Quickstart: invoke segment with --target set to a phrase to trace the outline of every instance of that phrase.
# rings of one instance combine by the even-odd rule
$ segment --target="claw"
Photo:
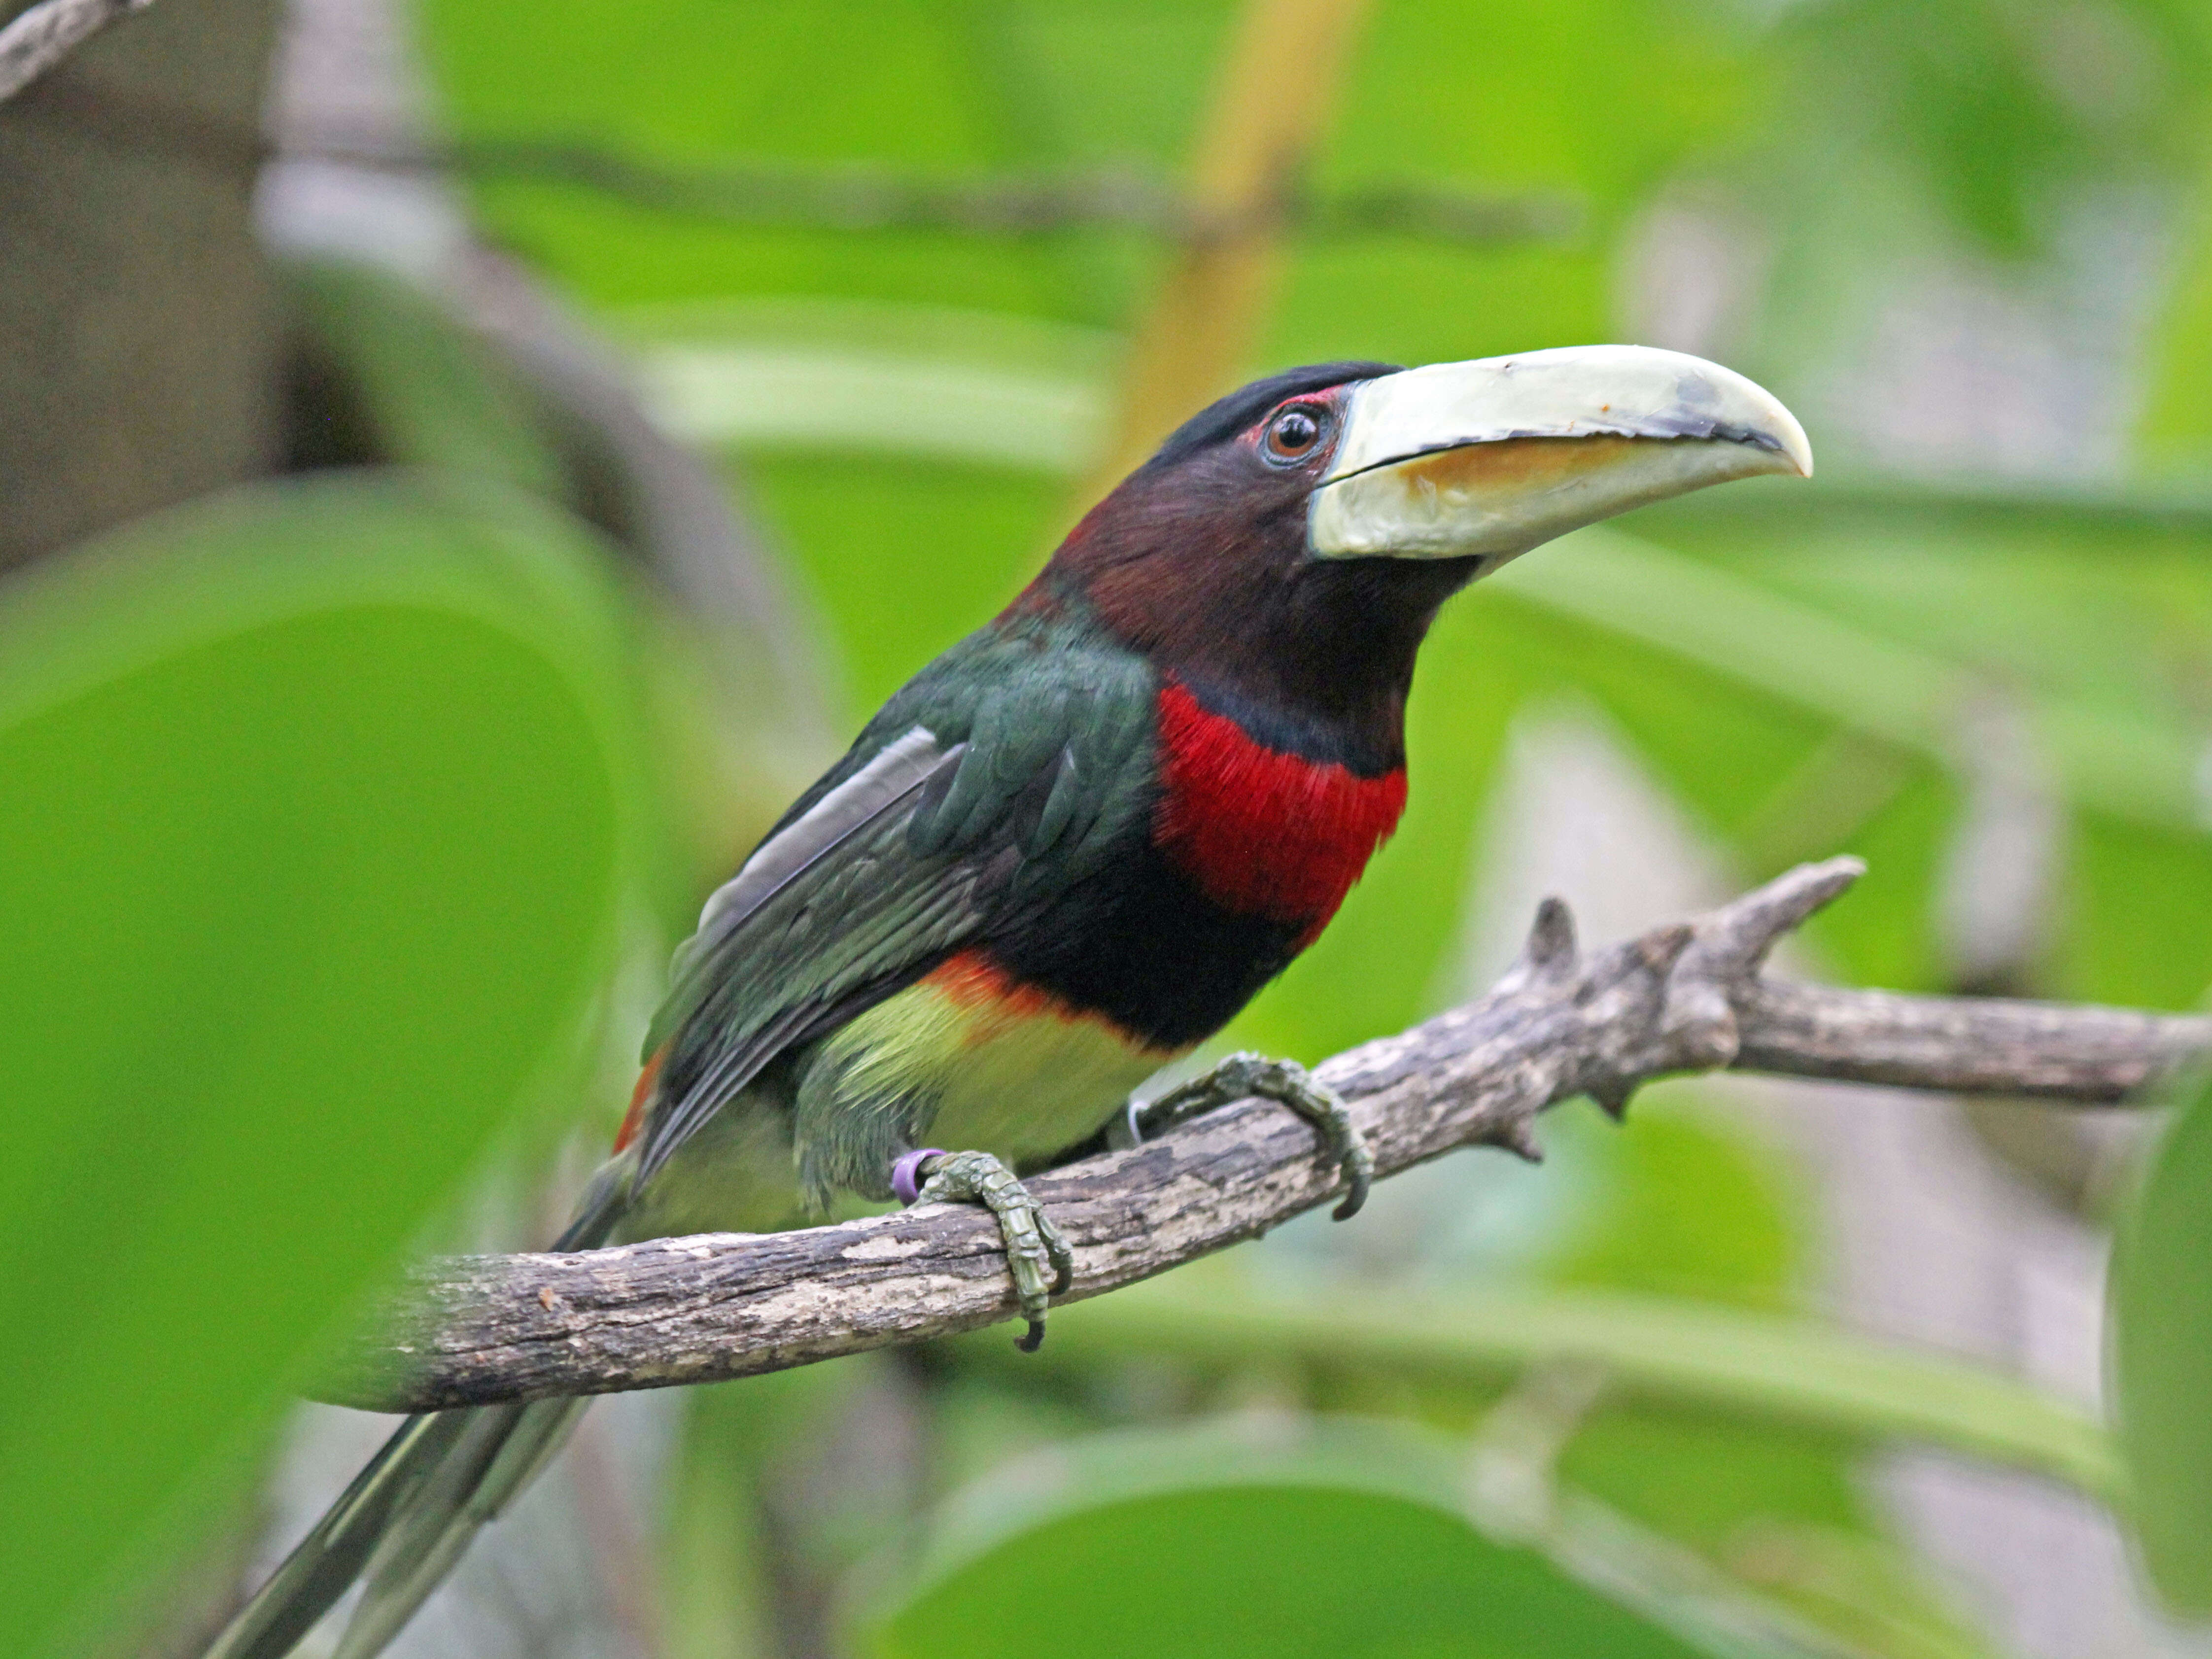
[[[986,1152],[971,1151],[947,1154],[920,1155],[920,1165],[927,1174],[915,1197],[918,1202],[968,1202],[983,1205],[997,1218],[1026,1333],[1016,1343],[1023,1352],[1035,1352],[1042,1341],[1050,1297],[1066,1293],[1073,1283],[1073,1254],[1061,1232],[1001,1161]]]
[[[1056,1272],[1051,1291],[1053,1296],[1064,1296],[1072,1289],[1074,1267],[1073,1250],[1058,1228],[1038,1209],[1036,1218],[1050,1261]]]
[[[1366,1200],[1373,1177],[1373,1157],[1340,1097],[1297,1063],[1247,1052],[1231,1054],[1206,1074],[1159,1096],[1143,1113],[1145,1127],[1161,1127],[1241,1097],[1255,1096],[1276,1101],[1313,1126],[1346,1182],[1346,1194],[1332,1213],[1340,1222],[1358,1213]]]

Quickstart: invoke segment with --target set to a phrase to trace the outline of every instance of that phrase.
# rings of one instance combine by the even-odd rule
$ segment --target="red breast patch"
[[[1309,939],[1328,923],[1377,848],[1393,832],[1407,802],[1407,782],[1402,767],[1380,777],[1363,778],[1339,763],[1310,762],[1255,742],[1230,718],[1208,712],[1181,685],[1170,681],[1158,698],[1164,793],[1154,818],[1155,843],[1216,902],[1232,911],[1305,925]]]

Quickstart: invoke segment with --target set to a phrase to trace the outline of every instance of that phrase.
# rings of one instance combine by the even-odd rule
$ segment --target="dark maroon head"
[[[1584,347],[1409,369],[1359,362],[1312,365],[1261,380],[1218,401],[1186,423],[1075,527],[1039,581],[1038,594],[1082,599],[1113,633],[1212,703],[1395,745],[1417,647],[1443,600],[1475,577],[1550,538],[1651,500],[1757,471],[1810,471],[1810,454],[1799,425],[1769,394],[1730,371],[1689,356],[1637,347]]]
[[[1392,733],[1373,760],[1395,762],[1397,718],[1418,645],[1439,604],[1477,573],[1480,562],[1316,559],[1307,548],[1310,502],[1340,442],[1352,387],[1397,372],[1395,365],[1352,362],[1298,368],[1254,383],[1219,400],[1185,423],[1075,528],[1056,554],[1046,578],[1077,588],[1115,633],[1214,702],[1231,702],[1249,716],[1352,721]]]

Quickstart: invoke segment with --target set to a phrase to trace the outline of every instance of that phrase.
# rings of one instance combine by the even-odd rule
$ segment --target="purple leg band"
[[[946,1155],[944,1149],[929,1148],[910,1152],[899,1158],[893,1165],[890,1180],[892,1192],[903,1206],[911,1206],[918,1199],[920,1164],[926,1159]]]

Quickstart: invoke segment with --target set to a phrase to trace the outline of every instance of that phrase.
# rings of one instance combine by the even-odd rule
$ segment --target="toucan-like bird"
[[[1068,1251],[1018,1177],[1097,1137],[1141,1081],[1216,1033],[1322,931],[1406,803],[1403,716],[1419,646],[1442,603],[1465,585],[1552,537],[1655,500],[1751,474],[1811,472],[1800,424],[1759,386],[1706,361],[1650,349],[1603,345],[1411,368],[1352,362],[1301,368],[1253,383],[1197,414],[1075,527],[1042,572],[1001,614],[930,664],[890,700],[707,904],[646,1042],[643,1076],[614,1150],[556,1248],[787,1224],[839,1195],[977,1201],[997,1214],[1032,1346]],[[280,1659],[356,1581],[366,1580],[337,1659],[371,1659],[560,1443],[582,1401],[556,1401],[421,1414],[405,1423],[216,1643],[210,1659]],[[1345,1217],[1364,1197],[1370,1164],[1339,1103],[1289,1064],[1238,1055],[1169,1099],[1170,1112],[1256,1091],[1310,1118],[1343,1170]]]

